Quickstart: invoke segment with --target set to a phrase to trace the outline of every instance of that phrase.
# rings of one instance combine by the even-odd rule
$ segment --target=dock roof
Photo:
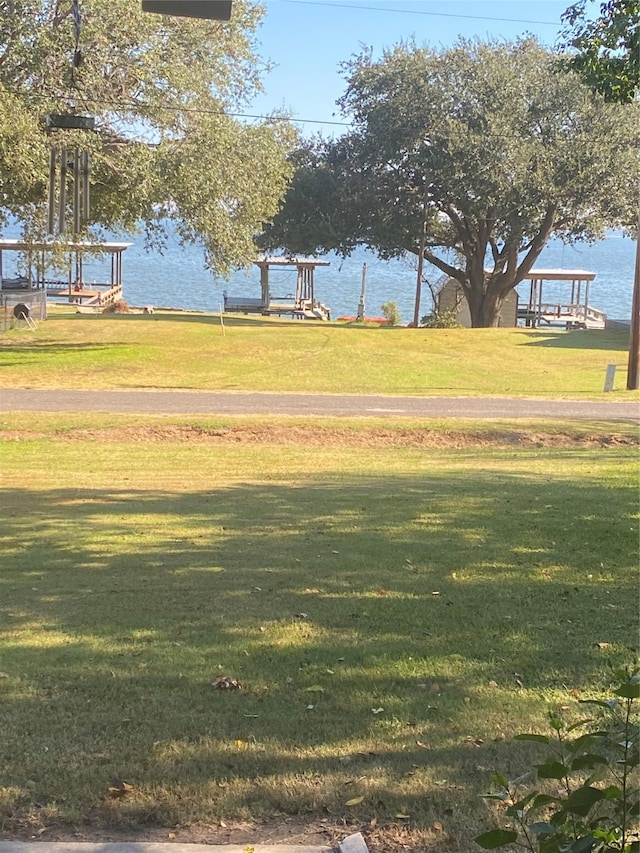
[[[27,241],[22,239],[6,238],[0,238],[0,250],[33,251],[43,251],[55,249],[61,249],[64,251],[77,251],[118,253],[133,245],[131,242],[109,241],[103,242],[79,242],[47,241]]]
[[[526,280],[570,281],[591,281],[595,279],[597,273],[590,271],[582,270],[560,269],[533,269],[525,276]]]
[[[325,261],[314,257],[276,256],[266,257],[260,257],[253,262],[257,265],[262,266],[329,266],[331,261]]]

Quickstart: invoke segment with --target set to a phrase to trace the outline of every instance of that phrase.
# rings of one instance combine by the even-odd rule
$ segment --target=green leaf
[[[584,786],[572,792],[567,798],[564,805],[565,809],[572,814],[576,814],[585,818],[594,804],[604,799],[603,792],[599,789],[588,786]]]
[[[532,804],[532,809],[536,809],[559,801],[557,797],[545,794],[538,794]]]
[[[478,836],[474,839],[476,843],[484,849],[495,849],[514,842],[518,836],[517,832],[512,830],[494,829]]]
[[[565,765],[553,758],[548,758],[543,764],[535,765],[537,772],[539,778],[548,779],[563,779],[570,771]]]
[[[637,800],[630,803],[627,807],[627,813],[629,817],[637,819],[640,818],[640,800]]]
[[[527,779],[532,775],[531,771],[527,771],[514,779],[509,783],[510,787],[519,786]]]
[[[640,762],[640,751],[635,747],[629,754],[628,752],[627,758],[625,762],[622,762],[629,768],[633,768],[637,767]]]
[[[585,754],[578,757],[571,762],[571,769],[573,770],[590,769],[597,765],[607,765],[609,763],[605,757],[594,754]]]
[[[578,721],[570,726],[566,729],[566,733],[568,734],[577,729],[587,724],[592,722],[594,720],[591,718],[585,718]]]
[[[494,784],[506,789],[509,787],[509,781],[506,776],[498,772],[492,774],[491,780]]]
[[[622,789],[615,785],[611,785],[601,790],[604,800],[622,800],[624,797]]]
[[[528,741],[540,743],[545,744],[549,744],[550,740],[548,736],[537,734],[529,734],[525,733],[514,736],[513,740],[522,741]]]
[[[621,685],[618,689],[614,691],[617,696],[630,699],[636,699],[640,698],[640,681],[629,681],[629,682]]]
[[[506,814],[509,815],[519,815],[523,814],[527,806],[534,800],[538,793],[534,791],[525,796],[525,797],[514,803],[507,809]]]
[[[580,736],[573,741],[569,746],[570,750],[573,752],[589,747],[595,740],[609,737],[611,735],[606,731],[596,731],[594,732],[590,732]]]
[[[579,700],[579,704],[587,704],[594,705],[605,708],[608,710],[612,710],[619,705],[619,701],[615,699],[605,700],[590,699],[586,700]]]

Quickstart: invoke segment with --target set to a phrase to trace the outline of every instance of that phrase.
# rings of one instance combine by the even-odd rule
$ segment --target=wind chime
[[[52,145],[50,152],[49,184],[48,227],[49,235],[64,235],[67,230],[67,210],[71,209],[72,233],[76,236],[90,219],[90,153],[77,147],[68,147],[64,145]],[[46,125],[48,129],[65,129],[94,130],[94,117],[69,114],[50,114],[46,116]],[[73,0],[73,11],[75,44],[72,76],[83,60],[80,48],[80,39],[82,20],[78,0]]]
[[[67,207],[69,203],[72,216],[72,232],[75,236],[80,233],[81,227],[88,222],[90,214],[90,161],[89,152],[75,148],[52,146],[50,152],[48,230],[49,234],[65,235],[66,231]],[[69,182],[71,191],[69,202],[67,197],[67,186]]]

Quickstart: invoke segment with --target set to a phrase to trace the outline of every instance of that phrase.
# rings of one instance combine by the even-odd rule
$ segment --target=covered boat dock
[[[133,244],[126,242],[34,242],[18,239],[0,238],[0,295],[2,304],[5,308],[18,302],[29,304],[37,319],[46,319],[46,299],[75,303],[102,308],[122,299],[122,253]],[[86,257],[101,257],[107,255],[110,259],[110,277],[105,281],[86,283],[84,275],[83,262]],[[11,277],[4,274],[8,271],[6,252],[17,252],[21,255],[12,265],[21,272]],[[55,277],[55,271],[66,270],[66,277]],[[53,270],[54,276],[47,275]]]
[[[528,301],[519,301],[517,311],[517,319],[526,326],[534,328],[538,327],[560,325],[568,329],[605,329],[606,313],[589,305],[589,286],[596,276],[594,272],[582,270],[546,269],[532,269],[525,279],[529,284]],[[567,287],[567,299],[546,300],[543,291],[545,282],[564,283]]]
[[[330,262],[312,258],[281,257],[277,256],[260,258],[253,263],[260,269],[260,277],[261,297],[231,296],[224,292],[224,311],[247,314],[252,313],[281,316],[289,315],[297,319],[311,319],[330,320],[330,308],[316,300],[314,292],[314,276],[315,268],[321,266],[329,266]],[[295,290],[287,288],[284,295],[274,295],[271,290],[271,282],[270,273],[273,269],[296,273]]]

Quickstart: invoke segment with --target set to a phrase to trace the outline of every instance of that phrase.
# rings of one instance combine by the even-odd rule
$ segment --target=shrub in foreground
[[[514,738],[544,744],[550,752],[543,763],[534,765],[537,778],[556,790],[552,794],[526,785],[532,771],[512,781],[498,773],[492,778],[500,790],[484,796],[504,804],[504,826],[484,833],[474,840],[485,850],[513,845],[527,850],[545,853],[639,853],[640,795],[638,789],[639,731],[636,701],[640,698],[640,668],[614,671],[619,684],[612,698],[603,700],[584,700],[581,704],[591,706],[598,714],[566,726],[557,714],[550,714],[551,736],[540,734],[521,734]]]

